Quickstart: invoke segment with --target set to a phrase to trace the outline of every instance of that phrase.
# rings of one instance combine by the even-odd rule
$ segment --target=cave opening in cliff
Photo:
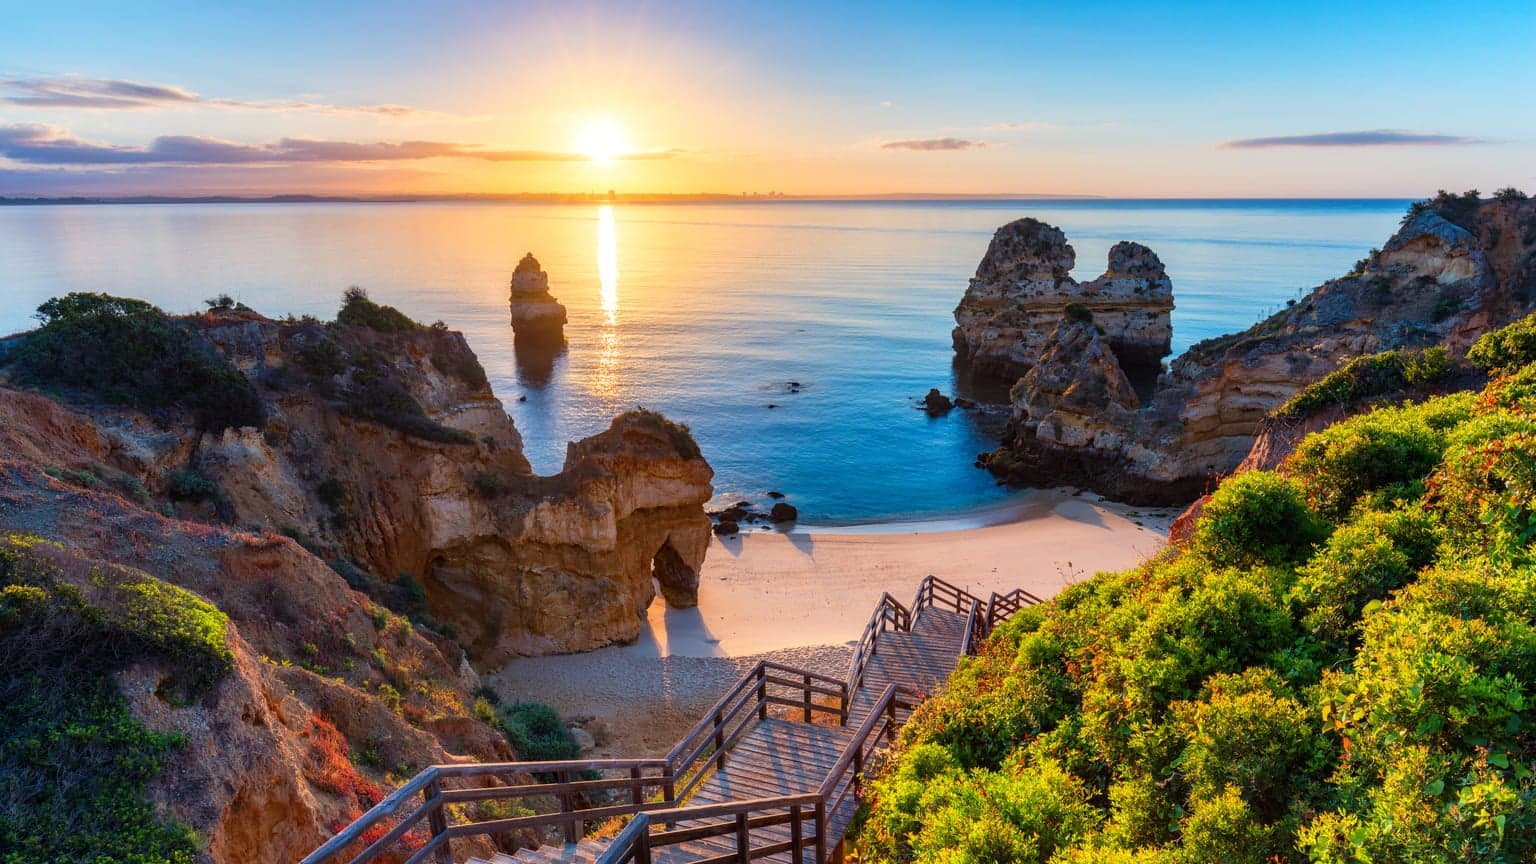
[[[1140,403],[1145,404],[1152,400],[1156,387],[1157,381],[1163,370],[1161,358],[1119,346],[1110,346],[1119,364]]]
[[[669,537],[656,552],[652,561],[652,576],[657,588],[670,606],[677,608],[687,608],[697,605],[698,573],[688,565],[681,553],[675,548]]]

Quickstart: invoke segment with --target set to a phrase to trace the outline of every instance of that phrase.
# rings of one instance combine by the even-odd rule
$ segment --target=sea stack
[[[549,292],[547,275],[532,254],[528,253],[523,257],[514,270],[510,286],[510,301],[511,323],[518,343],[557,346],[564,344],[563,327],[567,320],[566,309]]]
[[[998,228],[955,314],[954,345],[959,356],[981,377],[1013,382],[1026,375],[1045,353],[1049,338],[1065,313],[1077,320],[1092,320],[1132,381],[1150,387],[1171,347],[1172,285],[1158,256],[1142,244],[1121,241],[1110,250],[1105,274],[1082,284],[1070,277],[1077,255],[1060,229],[1032,218],[1022,218]]]

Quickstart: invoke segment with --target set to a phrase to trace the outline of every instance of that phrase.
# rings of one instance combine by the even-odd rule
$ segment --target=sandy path
[[[658,601],[650,609],[648,625],[636,643],[582,654],[516,660],[486,678],[505,698],[547,702],[566,717],[596,717],[613,737],[598,753],[629,756],[662,755],[744,670],[762,656],[842,676],[856,640],[882,591],[908,603],[922,577],[931,573],[980,595],[1020,587],[1045,597],[1098,571],[1129,568],[1163,546],[1172,511],[1141,510],[1059,491],[1042,491],[1006,505],[945,522],[749,533],[712,542],[701,576],[698,609],[670,610]]]

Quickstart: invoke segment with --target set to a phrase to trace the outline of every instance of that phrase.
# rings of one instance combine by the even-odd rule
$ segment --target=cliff
[[[1490,201],[1446,196],[1416,206],[1386,245],[1361,262],[1353,273],[1326,283],[1247,331],[1199,343],[1173,361],[1135,405],[1118,396],[1118,380],[1110,363],[1081,363],[1081,335],[1057,318],[1021,339],[1002,329],[980,352],[990,357],[1011,353],[1051,359],[1057,367],[1039,378],[1021,378],[1011,391],[1012,418],[999,450],[982,459],[989,468],[1007,481],[1035,485],[1080,484],[1132,503],[1186,504],[1247,457],[1263,420],[1304,387],[1363,355],[1444,345],[1453,355],[1464,351],[1478,335],[1524,315],[1536,297],[1536,203],[1511,197]],[[1091,319],[1109,352],[1118,356],[1118,319],[1102,322],[1096,313]],[[1073,367],[1085,370],[1071,405],[1064,405],[1060,394],[1072,388]],[[1149,339],[1165,338],[1160,324],[1148,328]]]
[[[637,638],[657,578],[673,605],[693,605],[710,524],[703,511],[713,474],[684,429],[649,411],[625,414],[605,433],[574,445],[562,473],[549,478],[532,475],[517,431],[490,389],[483,370],[459,333],[391,317],[363,297],[345,307],[339,323],[270,320],[249,310],[222,309],[178,322],[250,384],[263,425],[202,429],[185,406],[149,412],[110,405],[76,388],[53,386],[63,398],[0,388],[7,451],[41,466],[74,472],[108,471],[130,479],[145,496],[179,515],[292,536],[332,562],[357,586],[384,601],[418,593],[419,616],[463,642],[476,662],[494,663],[514,654],[580,651]],[[12,377],[28,381],[21,361],[11,364]]]
[[[168,860],[287,864],[381,799],[385,789],[430,763],[514,759],[488,705],[475,703],[476,663],[494,663],[512,654],[581,650],[636,638],[658,582],[669,603],[692,606],[708,539],[711,471],[686,428],[644,409],[624,413],[603,433],[572,445],[563,471],[548,478],[532,474],[517,433],[460,333],[426,326],[351,290],[336,323],[270,319],[228,302],[199,315],[174,318],[143,302],[95,295],[70,295],[43,305],[41,329],[0,341],[0,658],[7,673],[0,680],[0,788],[26,790],[0,810],[0,840],[36,854],[94,856],[118,838],[143,855],[147,844]],[[89,746],[42,758],[29,744],[67,720]],[[122,785],[106,783],[118,745],[134,767]],[[71,831],[49,819],[86,806]],[[118,797],[91,804],[78,783]]]

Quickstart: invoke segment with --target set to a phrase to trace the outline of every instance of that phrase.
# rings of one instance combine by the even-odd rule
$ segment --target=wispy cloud
[[[1398,146],[1467,146],[1487,143],[1484,139],[1457,135],[1413,132],[1400,130],[1379,129],[1370,130],[1253,138],[1228,141],[1219,145],[1219,149],[1259,149],[1289,147],[1336,148]]]
[[[287,137],[271,144],[255,145],[202,136],[161,136],[144,146],[102,144],[81,140],[62,128],[41,124],[0,125],[0,155],[17,162],[40,165],[243,165],[267,163],[347,163],[403,161],[442,158],[468,159],[495,162],[567,162],[588,160],[585,154],[563,151],[498,149],[451,142],[415,141],[391,142],[356,142]],[[623,154],[615,158],[630,160],[670,159],[683,151],[672,149]]]
[[[1021,122],[1005,121],[989,125],[985,128],[990,131],[1027,131],[1051,129],[1057,128],[1057,124],[1044,121],[1033,121]]]
[[[985,141],[948,137],[942,138],[912,139],[891,141],[880,144],[880,149],[887,150],[930,151],[960,151],[986,148]]]
[[[426,113],[408,106],[392,104],[353,106],[341,106],[309,101],[285,100],[245,100],[226,98],[208,98],[180,86],[72,76],[57,76],[38,78],[0,78],[0,104],[18,107],[120,110],[136,110],[199,105],[225,109],[282,112],[313,112],[331,114],[360,114],[397,117]]]

